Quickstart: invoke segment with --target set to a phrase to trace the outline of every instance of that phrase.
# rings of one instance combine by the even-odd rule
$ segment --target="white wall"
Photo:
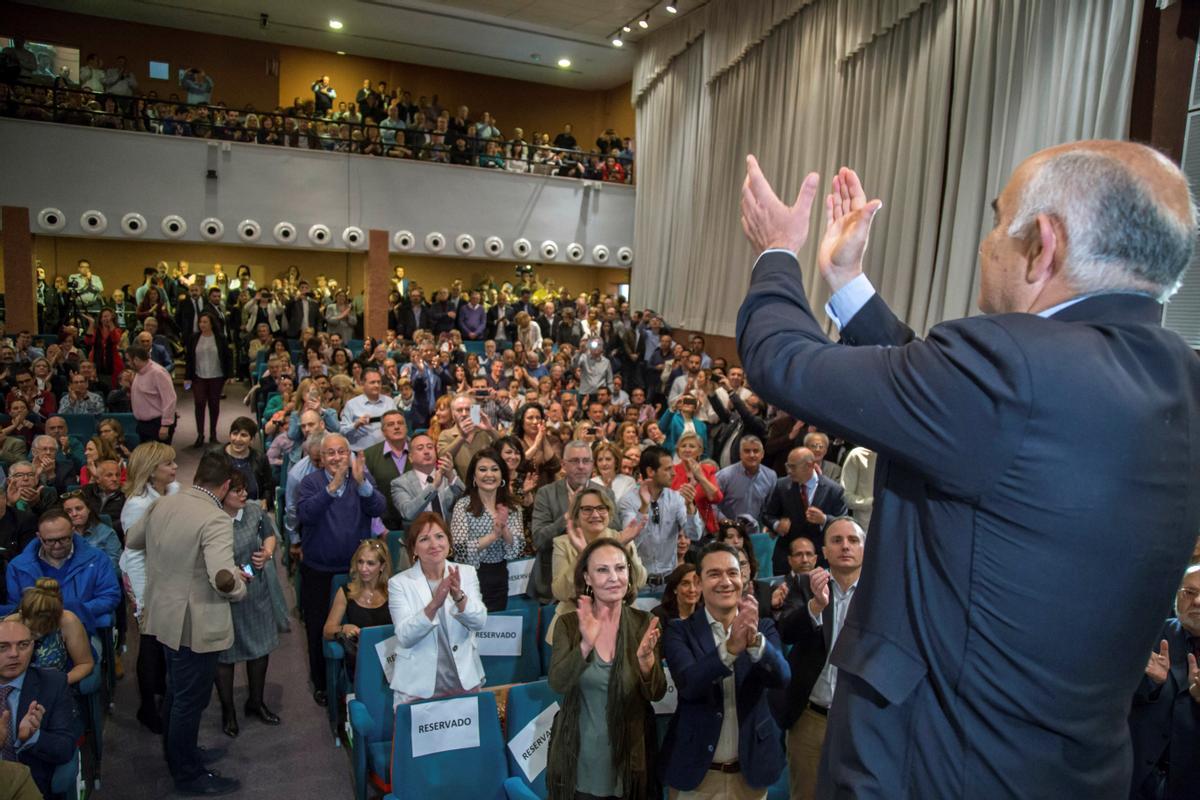
[[[236,143],[225,143],[7,119],[0,120],[0,152],[6,153],[0,204],[29,207],[34,233],[130,239],[120,222],[131,211],[147,220],[140,238],[168,240],[160,226],[164,217],[179,214],[188,226],[180,241],[202,241],[201,222],[211,217],[222,221],[225,232],[215,242],[242,243],[239,233],[243,220],[257,220],[261,229],[259,243],[279,246],[272,232],[279,221],[292,222],[297,232],[291,246],[313,249],[347,249],[341,235],[348,226],[412,232],[416,241],[412,253],[433,254],[425,246],[425,235],[437,231],[445,237],[444,255],[465,256],[453,250],[456,237],[465,233],[475,238],[474,256],[485,260],[484,240],[498,235],[506,245],[497,260],[619,266],[618,250],[633,245],[634,187],[456,166]],[[103,212],[108,229],[100,235],[81,226],[81,217],[87,211]],[[48,208],[61,210],[65,227],[56,231],[39,222],[39,213]],[[312,245],[307,234],[313,224],[327,225],[331,233],[325,245]],[[513,241],[527,238],[535,251],[523,259],[512,252]],[[569,243],[583,244],[584,258],[574,263],[566,257]],[[542,241],[556,241],[559,253],[552,259],[538,253]],[[597,261],[592,251],[597,244],[609,248],[608,262]],[[216,179],[207,178],[207,170],[215,170]]]

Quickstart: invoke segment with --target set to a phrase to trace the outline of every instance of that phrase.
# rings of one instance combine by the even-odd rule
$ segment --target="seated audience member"
[[[742,437],[739,448],[739,461],[718,471],[716,480],[725,498],[718,508],[724,517],[732,519],[749,516],[761,522],[764,506],[777,481],[776,473],[762,463],[764,451],[762,441],[757,436],[747,435]]]
[[[72,519],[62,509],[52,509],[39,516],[37,538],[29,543],[23,551],[9,562],[5,573],[9,602],[0,608],[0,613],[12,613],[24,589],[35,585],[39,578],[48,577],[57,580],[62,590],[64,605],[79,617],[90,634],[94,634],[98,627],[111,624],[111,616],[121,600],[121,591],[116,573],[105,553],[89,544],[82,536],[74,533]]]
[[[522,515],[514,506],[508,487],[507,467],[496,451],[488,449],[477,453],[469,464],[465,495],[456,502],[450,518],[455,561],[473,567],[477,574],[483,601],[489,611],[502,611],[507,607],[508,589],[507,562],[522,557],[525,549],[525,538]]]
[[[1200,651],[1200,566],[1192,565],[1187,569],[1175,598],[1175,616],[1165,622],[1157,648],[1151,652],[1144,676],[1134,692],[1129,720],[1133,751],[1133,770],[1130,800],[1177,800],[1194,797],[1200,780]]]
[[[716,532],[717,526],[716,506],[725,499],[716,479],[717,469],[712,463],[699,461],[703,454],[703,444],[700,434],[688,431],[681,435],[677,441],[675,453],[678,460],[674,467],[674,475],[671,488],[677,491],[690,482],[695,488],[695,506],[704,523],[706,533],[711,534]]]
[[[31,457],[34,467],[34,480],[36,484],[59,495],[66,491],[66,486],[78,483],[79,473],[79,466],[69,459],[57,460],[58,445],[51,436],[43,434],[34,438]]]
[[[42,431],[43,425],[40,417],[30,417],[27,402],[23,397],[9,398],[6,407],[10,420],[0,430],[4,435],[3,455],[6,464],[11,464],[15,461],[24,459],[32,443],[33,437]]]
[[[84,446],[84,463],[79,472],[79,484],[85,487],[95,482],[99,463],[106,461],[117,463],[119,480],[125,479],[124,470],[120,468],[120,457],[109,439],[99,436],[93,436]]]
[[[701,597],[699,574],[695,564],[681,562],[667,578],[663,595],[662,602],[651,611],[660,620],[661,627],[664,631],[672,620],[689,618],[699,606]]]
[[[743,596],[741,572],[735,549],[716,542],[703,551],[699,565],[704,610],[679,623],[668,625],[664,640],[664,654],[678,692],[678,709],[670,722],[662,750],[665,766],[662,774],[674,797],[689,800],[711,797],[760,798],[785,768],[785,756],[781,734],[768,707],[768,690],[785,688],[791,676],[774,622],[760,616],[753,596]]]
[[[685,485],[677,492],[669,488],[674,478],[674,467],[670,454],[662,447],[652,446],[643,451],[638,467],[641,484],[638,492],[628,492],[618,505],[622,524],[627,525],[637,516],[647,517],[646,525],[636,539],[637,549],[648,574],[647,584],[653,591],[661,592],[667,578],[677,565],[677,537],[682,532],[693,541],[699,540],[703,533],[703,525],[694,505],[695,487],[690,484]]]
[[[87,633],[77,616],[65,608],[57,581],[50,578],[41,578],[34,586],[25,590],[15,613],[5,621],[19,621],[28,627],[35,640],[31,666],[48,670],[56,670],[66,674],[68,686],[73,686],[91,673],[95,665]]]
[[[64,495],[61,499],[62,510],[67,513],[72,525],[72,533],[78,535],[86,542],[102,552],[107,556],[119,581],[119,562],[123,549],[120,539],[112,526],[101,521],[95,509],[87,500],[80,491],[74,491]]]
[[[352,679],[355,672],[359,634],[363,628],[391,625],[391,618],[388,606],[388,583],[392,569],[387,544],[378,538],[363,540],[353,555],[349,581],[334,596],[323,630],[324,639],[339,641],[343,647],[348,674]]]
[[[21,510],[30,512],[37,517],[57,504],[58,494],[52,486],[45,485],[39,480],[34,464],[28,461],[18,461],[9,468],[6,488],[9,504]]]
[[[67,676],[59,671],[30,666],[35,646],[34,634],[20,621],[0,620],[0,691],[5,703],[0,713],[0,748],[6,753],[4,760],[17,761],[27,766],[41,794],[52,798],[51,778],[57,767],[70,761],[74,755],[77,738],[82,734],[75,703],[69,693]]]
[[[67,421],[61,416],[56,415],[47,419],[45,423],[45,435],[51,437],[57,446],[54,454],[57,462],[69,462],[74,470],[78,470],[85,462],[83,443],[78,439],[69,435]]]
[[[866,536],[860,526],[851,517],[840,517],[829,523],[824,548],[829,570],[817,567],[807,573],[807,580],[789,577],[786,601],[776,620],[783,643],[793,645],[788,657],[792,678],[785,691],[772,692],[772,704],[781,725],[787,732],[790,798],[815,798],[818,769],[828,715],[837,681],[837,667],[830,663],[829,656],[840,634],[856,590],[861,570]],[[799,550],[798,542],[808,541],[802,538],[790,543]]]
[[[389,489],[392,502],[402,520],[402,525],[399,529],[406,529],[417,517],[426,512],[432,512],[444,518],[453,510],[455,504],[465,491],[465,486],[459,478],[449,457],[439,458],[433,441],[428,434],[418,433],[409,443],[409,469],[391,482]]]
[[[646,574],[632,542],[644,527],[646,519],[637,517],[622,531],[618,532],[610,526],[616,524],[616,511],[610,500],[599,487],[589,486],[575,493],[567,514],[566,533],[554,537],[552,565],[553,569],[552,593],[558,602],[554,617],[547,630],[546,641],[552,644],[556,622],[565,614],[575,610],[575,568],[580,554],[593,542],[600,538],[613,538],[628,551],[629,573],[627,578],[635,594],[645,583]]]
[[[486,624],[487,610],[483,603],[476,571],[469,565],[449,562],[452,547],[449,530],[440,515],[426,512],[417,517],[409,527],[405,542],[413,567],[392,577],[388,582],[388,606],[398,645],[406,655],[404,667],[395,669],[391,683],[395,704],[472,692],[482,686],[485,676],[475,636]]]
[[[58,414],[97,415],[103,414],[106,410],[105,399],[98,394],[88,390],[88,382],[85,376],[80,372],[74,372],[71,376],[68,392],[62,396],[58,406]]]
[[[339,434],[328,434],[323,439],[321,449],[322,468],[304,477],[298,490],[297,517],[301,534],[300,551],[301,588],[299,601],[303,611],[308,645],[310,678],[312,682],[314,701],[323,706],[327,701],[325,690],[325,664],[321,644],[324,621],[328,614],[333,576],[349,572],[351,558],[361,540],[372,537],[371,518],[379,516],[386,510],[386,502],[375,486],[365,467],[365,460],[352,454],[347,439]]]
[[[775,574],[784,574],[787,570],[787,545],[795,536],[805,536],[819,547],[823,545],[824,527],[827,519],[848,514],[844,491],[837,482],[819,473],[815,456],[810,449],[799,447],[788,453],[786,464],[788,475],[778,480],[763,509],[763,523],[774,539],[773,564]]]
[[[632,606],[637,593],[632,581],[629,549],[612,538],[597,538],[583,549],[573,574],[576,609],[559,619],[548,676],[550,687],[563,695],[561,710],[554,718],[547,759],[547,789],[549,798],[619,797],[649,800],[662,795],[655,772],[657,741],[652,701],[661,700],[667,689],[658,644],[661,631],[658,618]]]

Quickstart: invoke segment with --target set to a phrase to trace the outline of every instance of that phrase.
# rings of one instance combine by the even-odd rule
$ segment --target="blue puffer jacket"
[[[59,580],[65,608],[77,615],[89,633],[94,633],[97,628],[111,625],[113,613],[121,599],[121,590],[118,578],[107,555],[77,534],[73,534],[73,555],[64,563],[60,576],[49,574],[38,557],[41,542],[35,537],[21,553],[9,562],[6,572],[6,581],[9,602],[0,608],[0,614],[11,614],[18,606],[24,589],[34,586],[38,578],[51,577]]]

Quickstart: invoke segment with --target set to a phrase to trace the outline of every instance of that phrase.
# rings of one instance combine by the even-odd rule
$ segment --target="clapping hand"
[[[625,527],[621,532],[619,537],[622,543],[629,543],[638,537],[645,527],[648,521],[647,515],[643,514],[636,514]]]
[[[448,593],[451,598],[459,597],[463,594],[461,586],[461,573],[459,568],[455,566],[448,566],[447,575],[444,581],[448,588]]]
[[[585,658],[594,648],[599,638],[601,629],[601,622],[594,614],[591,597],[585,595],[578,598],[577,603],[577,613],[579,628],[581,636],[581,651]]]
[[[743,185],[741,206],[743,231],[755,249],[760,252],[770,249],[785,249],[795,253],[801,249],[808,238],[810,216],[813,201],[818,191],[819,175],[814,172],[805,177],[793,206],[786,206],[776,194],[763,174],[755,157],[750,154],[747,158],[747,175]]]
[[[1189,653],[1187,657],[1188,665],[1188,686],[1190,695],[1196,702],[1200,702],[1200,667],[1194,654]]]
[[[508,527],[509,512],[510,512],[509,506],[502,504],[497,504],[494,516],[494,522],[497,533],[503,538],[506,543],[511,544],[513,540],[513,536]]]
[[[25,717],[20,721],[17,732],[18,740],[22,743],[27,741],[40,729],[40,725],[45,712],[45,707],[36,701],[31,702]]]
[[[829,603],[830,597],[830,588],[829,584],[831,576],[827,569],[819,567],[812,570],[809,574],[810,586],[813,593],[813,598],[810,602],[810,608],[814,614],[820,614]]]
[[[582,552],[587,546],[586,540],[582,533],[569,516],[566,519],[566,534],[571,545],[575,547],[578,552]]]
[[[352,456],[351,454],[352,461],[351,474],[357,485],[363,485],[365,478],[365,458]]]
[[[824,525],[827,518],[826,514],[820,509],[815,506],[809,506],[805,513],[805,519],[810,523],[818,525]]]
[[[772,608],[777,610],[781,608],[789,593],[789,588],[787,582],[783,581],[774,590],[772,594],[771,601]]]
[[[657,657],[657,645],[660,634],[658,616],[653,616],[639,644],[636,654],[640,671],[644,677],[649,675],[653,670]]]
[[[758,604],[751,593],[742,597],[738,603],[738,614],[734,621],[726,646],[728,651],[733,655],[737,655],[752,645],[758,634]]]
[[[818,250],[818,268],[832,291],[836,291],[862,273],[862,260],[868,241],[871,224],[883,202],[877,199],[868,202],[858,177],[853,170],[842,167],[834,177],[830,194],[825,197],[826,228]]]
[[[683,498],[689,510],[690,511],[694,505],[696,494],[696,484],[688,482],[679,488],[679,493]]]
[[[1158,652],[1152,651],[1145,671],[1146,675],[1155,683],[1161,685],[1166,681],[1170,669],[1169,648],[1167,640],[1163,639],[1160,643]]]

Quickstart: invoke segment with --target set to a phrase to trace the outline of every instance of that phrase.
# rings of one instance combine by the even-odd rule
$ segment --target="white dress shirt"
[[[829,653],[831,653],[845,622],[849,606],[857,587],[857,580],[844,591],[835,579],[831,579],[829,583],[830,591],[830,601],[833,606],[833,630],[830,639]],[[833,699],[837,677],[837,668],[831,663],[827,654],[826,663],[813,688],[808,701],[824,708],[829,708]],[[809,607],[809,615],[815,627],[820,628],[823,623],[822,615],[813,615]]]
[[[717,744],[712,759],[714,763],[729,763],[738,760],[738,718],[734,666],[737,656],[728,651],[727,646],[729,631],[705,609],[705,616],[713,635],[721,661],[730,672],[722,681],[723,704],[722,725]],[[763,636],[759,632],[754,645],[745,650],[755,664],[761,659],[763,650]]]

